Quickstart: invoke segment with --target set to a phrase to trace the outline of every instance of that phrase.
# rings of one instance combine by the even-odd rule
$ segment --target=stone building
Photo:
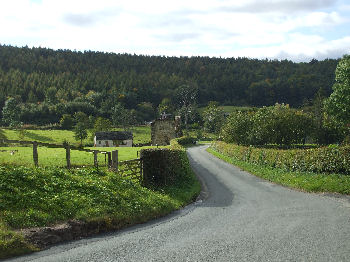
[[[152,122],[151,127],[151,137],[152,145],[169,145],[171,139],[182,136],[182,133],[180,127],[180,118],[175,116],[175,120],[169,115],[168,114],[165,118],[163,114],[162,117]]]

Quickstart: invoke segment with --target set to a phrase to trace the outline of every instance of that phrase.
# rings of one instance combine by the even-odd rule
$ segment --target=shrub
[[[153,149],[143,149],[140,153],[140,157],[143,162],[143,182],[144,186],[149,187],[157,187],[169,185],[174,184],[182,175],[187,173],[185,172],[187,157],[185,151],[180,149],[155,148]]]
[[[222,135],[225,142],[241,144],[242,145],[264,145],[268,144],[289,145],[303,142],[307,135],[311,134],[310,124],[311,120],[309,116],[301,111],[290,109],[288,105],[281,104],[277,104],[274,106],[261,108],[256,112],[242,112],[232,113],[222,130]]]
[[[321,173],[335,173],[350,174],[350,146],[341,146],[325,147],[309,149],[296,149],[284,150],[276,149],[258,148],[250,146],[241,146],[232,144],[228,144],[224,142],[215,142],[214,149],[221,153],[238,160],[246,161],[251,163],[263,165],[295,171],[307,171]]]
[[[232,113],[228,119],[222,130],[221,134],[223,138],[223,140],[229,143],[236,142],[234,143],[246,145],[250,143],[249,139],[249,135],[252,125],[252,121],[250,116],[248,113],[244,113],[240,111],[236,112],[238,113]]]
[[[179,137],[181,138],[176,138],[177,143],[182,146],[194,144],[196,143],[196,138],[192,137]]]

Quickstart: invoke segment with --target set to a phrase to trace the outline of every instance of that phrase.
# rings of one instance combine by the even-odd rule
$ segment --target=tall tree
[[[193,85],[189,86],[190,85],[181,85],[176,91],[176,97],[179,111],[183,114],[184,118],[185,127],[187,130],[188,119],[189,121],[189,116],[192,114],[196,107],[196,103],[198,95],[198,88]]]
[[[20,118],[20,112],[21,112],[18,101],[14,98],[10,98],[6,100],[6,101],[2,111],[3,121],[6,124],[11,127],[17,127],[21,125]]]
[[[123,130],[127,130],[129,126],[133,124],[135,121],[135,114],[129,110],[124,107],[121,103],[118,103],[113,107],[112,112],[112,120],[114,125],[117,126],[121,126],[125,129]]]
[[[350,55],[345,55],[339,62],[335,74],[336,74],[335,81],[336,81],[332,88],[333,92],[330,97],[325,101],[326,109],[329,114],[332,115],[339,121],[346,125],[350,125]]]
[[[223,110],[218,107],[218,103],[214,101],[210,101],[208,105],[205,109],[203,113],[203,115],[204,127],[210,132],[219,133],[220,130],[224,122],[224,114]]]
[[[75,125],[74,132],[74,136],[76,140],[80,140],[80,146],[82,146],[82,141],[88,137],[88,134],[86,125],[83,124],[85,123],[79,122]]]

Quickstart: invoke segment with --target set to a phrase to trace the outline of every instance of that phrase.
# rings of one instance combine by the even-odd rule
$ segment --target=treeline
[[[186,85],[198,90],[197,104],[205,106],[209,101],[217,101],[223,105],[269,106],[278,103],[283,103],[298,107],[313,99],[316,93],[322,89],[327,97],[331,92],[331,88],[334,82],[334,73],[338,60],[330,59],[322,61],[313,60],[308,63],[296,63],[286,60],[281,61],[273,60],[262,60],[243,58],[178,57],[150,56],[96,52],[89,51],[81,52],[66,50],[54,50],[43,48],[16,47],[0,45],[0,108],[3,108],[8,97],[13,97],[22,108],[21,119],[24,123],[33,123],[40,124],[57,123],[61,118],[63,114],[71,114],[80,111],[90,115],[110,118],[117,103],[130,110],[134,109],[138,114],[138,120],[151,120],[157,113],[157,107],[166,99],[167,104],[176,104],[176,97],[179,86]]]

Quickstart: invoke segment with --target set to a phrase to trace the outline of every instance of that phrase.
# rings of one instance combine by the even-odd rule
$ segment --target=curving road
[[[291,190],[259,179],[212,156],[205,151],[205,147],[195,147],[188,150],[189,157],[193,168],[205,185],[202,194],[203,199],[190,206],[165,218],[115,233],[74,242],[53,247],[48,250],[15,259],[10,261],[105,261],[248,261],[350,261],[350,197],[310,194]]]

